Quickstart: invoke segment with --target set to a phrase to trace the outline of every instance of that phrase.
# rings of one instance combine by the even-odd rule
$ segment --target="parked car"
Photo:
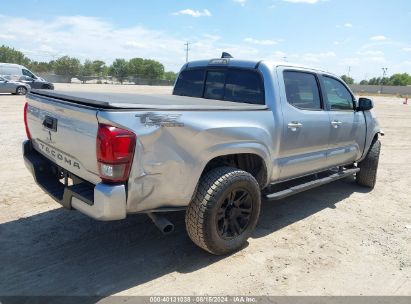
[[[21,82],[25,83],[31,86],[32,89],[45,89],[54,90],[54,84],[45,80],[41,78],[32,78],[24,75],[20,77],[18,81]]]
[[[0,76],[1,76],[9,80],[23,82],[30,85],[32,88],[41,89],[54,89],[54,85],[50,82],[49,82],[38,76],[25,67],[21,65],[8,63],[0,63]]]
[[[26,95],[26,94],[30,89],[30,85],[21,82],[11,81],[2,77],[0,77],[0,93],[8,93],[20,95]]]
[[[146,95],[113,93],[73,92],[34,90],[28,94],[24,115],[28,140],[23,143],[24,161],[40,187],[59,203],[68,208],[74,208],[97,220],[120,220],[133,213],[146,213],[160,230],[167,233],[173,230],[173,225],[164,216],[164,212],[184,210],[187,233],[196,245],[213,254],[225,254],[240,249],[246,242],[258,222],[262,196],[267,200],[277,200],[354,174],[358,184],[370,188],[375,187],[380,147],[379,135],[383,135],[372,109],[374,103],[368,98],[356,99],[347,85],[338,77],[326,71],[291,64],[256,60],[246,61],[228,58],[188,62],[180,71],[172,95]]]

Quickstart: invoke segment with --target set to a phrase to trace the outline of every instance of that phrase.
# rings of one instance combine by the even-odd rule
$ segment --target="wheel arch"
[[[257,181],[261,189],[265,187],[268,183],[268,169],[266,163],[264,159],[261,155],[254,153],[234,153],[230,154],[227,154],[215,156],[214,158],[210,159],[204,167],[201,174],[200,178],[206,173],[215,168],[220,167],[226,166],[236,168],[247,172],[251,174]]]
[[[23,85],[18,85],[15,89],[15,94],[19,94],[18,93],[19,88],[24,88],[26,91],[26,93],[29,91],[27,87]]]

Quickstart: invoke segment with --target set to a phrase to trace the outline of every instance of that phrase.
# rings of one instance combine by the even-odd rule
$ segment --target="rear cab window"
[[[176,95],[196,97],[202,97],[203,93],[204,80],[206,71],[203,69],[194,69],[182,71],[179,75],[174,88],[173,94]]]
[[[242,102],[258,104],[264,104],[264,88],[261,75],[256,72],[252,72],[245,70],[229,70],[228,73],[226,83],[224,99],[227,100],[237,102]]]
[[[256,70],[249,69],[231,68],[221,69],[205,68],[197,69],[184,70],[180,73],[173,92],[174,95],[197,97],[201,97],[211,99],[225,100],[234,102],[254,104],[265,104],[263,79],[260,73]]]
[[[224,96],[224,88],[226,73],[225,71],[213,71],[211,70],[207,72],[207,73],[204,92],[204,98],[212,99],[216,99],[223,100]]]

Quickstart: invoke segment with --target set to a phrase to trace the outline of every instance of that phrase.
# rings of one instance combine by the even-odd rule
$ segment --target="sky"
[[[154,59],[162,62],[167,70],[178,71],[185,62],[185,43],[189,42],[189,60],[218,58],[223,50],[231,53],[235,58],[244,59],[286,61],[324,69],[339,75],[348,74],[358,81],[382,75],[382,68],[388,68],[388,75],[399,72],[411,73],[411,0],[394,0],[390,1],[374,0],[194,0],[151,0],[147,1],[129,0],[104,1],[100,0],[72,0],[68,1],[46,0],[0,0],[0,43],[20,50],[33,60],[48,61],[67,54],[82,59],[100,59],[109,64],[116,58],[127,58],[140,57]]]

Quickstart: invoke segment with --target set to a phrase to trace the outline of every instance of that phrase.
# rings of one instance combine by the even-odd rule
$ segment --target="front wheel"
[[[366,156],[362,161],[357,164],[360,170],[356,175],[356,180],[357,184],[370,188],[374,188],[376,181],[379,158],[381,146],[381,142],[378,140],[374,140]]]
[[[252,175],[246,172],[235,168],[227,167],[221,167],[212,170],[204,174],[200,180],[196,195],[188,207],[185,220],[188,234],[192,241],[201,248],[213,254],[217,255],[226,254],[237,250],[244,246],[244,245],[254,229],[257,223],[260,211],[261,201],[260,189],[258,183]]]
[[[16,94],[19,95],[26,95],[27,93],[27,88],[22,86],[18,87],[16,90]]]

